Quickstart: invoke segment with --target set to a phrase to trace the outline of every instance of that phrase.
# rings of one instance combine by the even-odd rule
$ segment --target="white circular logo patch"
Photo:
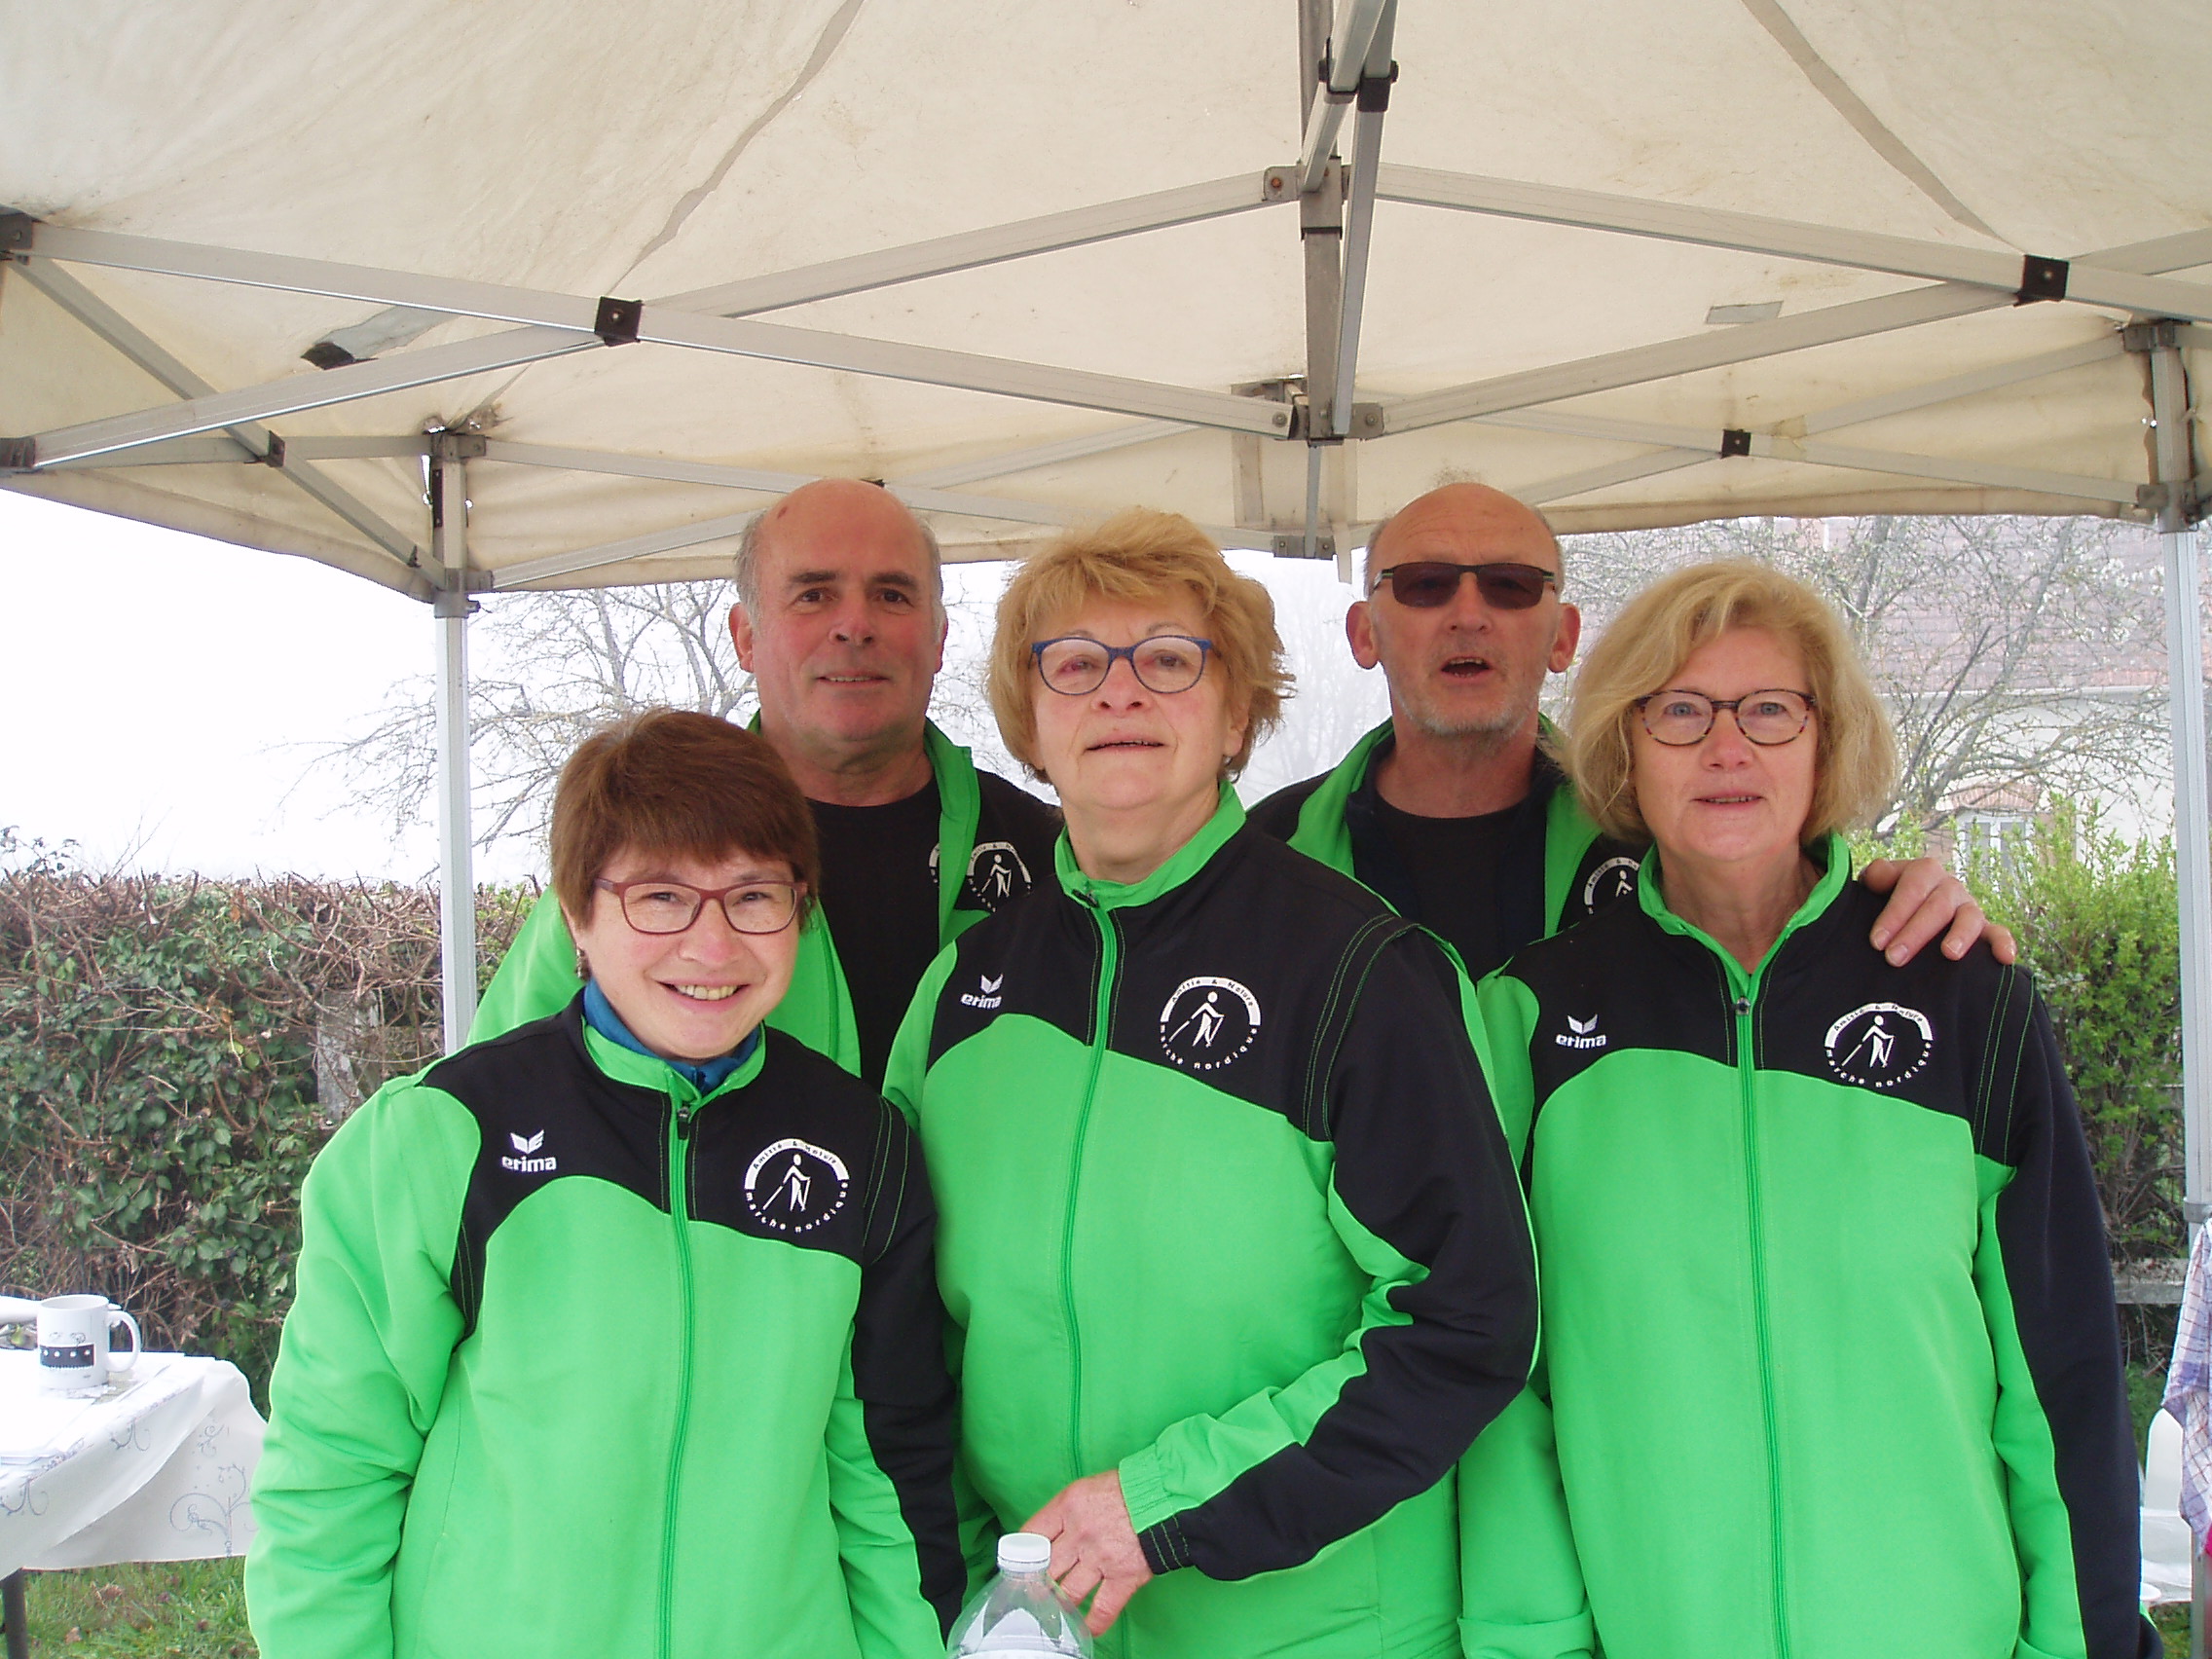
[[[977,844],[969,861],[966,877],[967,894],[976,904],[992,911],[1029,891],[1033,884],[1030,872],[1012,843],[1000,839]]]
[[[756,1220],[775,1231],[803,1235],[829,1220],[844,1207],[849,1184],[848,1168],[835,1154],[802,1140],[788,1138],[771,1144],[759,1153],[747,1169],[744,1185],[747,1206]]]
[[[1169,997],[1160,1015],[1160,1037],[1164,1053],[1179,1065],[1198,1073],[1219,1069],[1242,1055],[1251,1046],[1261,1025],[1261,1012],[1254,994],[1240,982],[1225,977],[1201,976],[1185,979]]]
[[[1627,856],[1617,856],[1605,860],[1589,876],[1581,893],[1584,910],[1593,911],[1636,893],[1641,864],[1639,859]]]
[[[1891,1088],[1914,1076],[1926,1066],[1934,1042],[1932,1023],[1922,1012],[1892,1003],[1878,1002],[1861,1006],[1834,1022],[1825,1034],[1825,1046],[1828,1066],[1840,1079],[1858,1086]]]

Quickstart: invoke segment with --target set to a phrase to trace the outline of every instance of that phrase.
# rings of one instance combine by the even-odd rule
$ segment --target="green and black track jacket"
[[[1027,859],[1040,803],[1004,780],[977,770],[967,749],[953,743],[932,722],[924,738],[940,799],[939,881],[940,944],[947,943],[1004,901],[1000,891],[1028,885]],[[575,948],[555,897],[549,890],[534,907],[486,989],[468,1035],[479,1043],[558,1011],[580,990]],[[767,1019],[772,1027],[789,1033],[858,1076],[862,1070],[861,1043],[851,997],[825,911],[815,904],[805,921],[792,987]]]
[[[1982,945],[1955,965],[1934,950],[1895,968],[1866,942],[1880,898],[1848,879],[1848,852],[1829,840],[1824,877],[1754,973],[1664,905],[1655,856],[1644,864],[1638,899],[1522,952],[1479,989],[1501,1114],[1530,1126],[1526,1172],[1543,1268],[1543,1319],[1560,1465],[1599,1639],[1610,1659],[2131,1659],[2159,1649],[2137,1608],[2136,1477],[2103,1226],[2084,1140],[2044,1007],[2025,972],[2000,966]]]
[[[307,1177],[297,1294],[272,1382],[272,1425],[252,1494],[260,1530],[246,1570],[251,1620],[265,1659],[926,1659],[939,1653],[965,1586],[952,1486],[957,1406],[942,1357],[942,1308],[933,1280],[934,1210],[914,1134],[895,1110],[828,1060],[774,1031],[705,1098],[666,1063],[612,1043],[583,1023],[577,1004],[385,1088],[338,1131]]]
[[[886,1091],[918,1120],[942,1213],[939,1272],[963,1354],[964,1456],[1001,1524],[1015,1527],[1074,1479],[1115,1469],[1156,1581],[1141,1590],[1099,1648],[1122,1659],[1456,1655],[1453,1464],[1480,1429],[1523,1389],[1536,1333],[1532,1268],[1522,1196],[1464,1025],[1458,974],[1440,947],[1359,887],[1252,830],[1227,790],[1214,819],[1143,882],[1122,885],[1086,878],[1060,840],[1056,882],[966,933],[925,977],[894,1051]]]

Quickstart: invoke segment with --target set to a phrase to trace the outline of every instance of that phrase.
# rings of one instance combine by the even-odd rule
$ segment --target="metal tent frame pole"
[[[2184,1122],[2184,1213],[2192,1247],[2212,1210],[2212,1117],[2208,1117],[2207,1067],[2212,1065],[2212,827],[2207,773],[2198,534],[2192,526],[2197,499],[2188,386],[2180,351],[2181,332],[2171,320],[2133,325],[2125,331],[2127,347],[2148,356],[2157,519],[2163,552],[2171,741],[2173,754]],[[2190,1654],[2204,1659],[2211,1588],[2202,1552],[2193,1553]]]
[[[476,1008],[476,951],[469,752],[467,619],[475,608],[466,591],[466,459],[484,440],[460,433],[437,433],[430,440],[429,483],[433,548],[439,567],[440,587],[434,602],[437,793],[443,1047],[449,1055],[466,1043]]]

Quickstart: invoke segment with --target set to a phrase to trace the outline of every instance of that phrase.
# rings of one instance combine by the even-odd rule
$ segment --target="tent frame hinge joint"
[[[32,250],[38,221],[29,215],[18,211],[0,211],[0,254],[20,258]]]
[[[1363,77],[1356,90],[1356,109],[1360,114],[1385,112],[1389,104],[1390,89],[1399,76],[1399,64],[1392,59],[1385,74]]]
[[[2157,350],[2177,348],[2180,344],[2183,324],[2171,318],[2142,320],[2125,324],[2120,331],[2124,351],[2136,354],[2147,354]]]
[[[1307,557],[1307,540],[1302,532],[1275,533],[1271,539],[1272,557],[1303,559]],[[1334,534],[1322,533],[1314,536],[1313,557],[1318,560],[1334,560],[1336,553]]]
[[[34,437],[0,438],[0,474],[21,473],[35,471],[37,466],[36,441]]]
[[[481,460],[487,454],[488,440],[483,434],[460,430],[439,430],[426,434],[430,458],[433,461],[446,463]]]
[[[1721,458],[1748,457],[1751,454],[1751,433],[1746,428],[1723,428],[1718,453]]]
[[[1336,433],[1327,407],[1316,410],[1309,398],[1301,394],[1291,399],[1289,429],[1277,435],[1281,440],[1327,446],[1343,444],[1348,438],[1363,439],[1382,435],[1384,428],[1382,406],[1376,403],[1353,404],[1350,432]]]
[[[269,432],[269,448],[260,455],[253,457],[252,463],[265,465],[275,469],[281,469],[285,466],[286,449],[284,438],[275,432]]]
[[[2071,264],[2066,260],[2043,256],[2025,255],[2022,262],[2021,281],[2015,296],[2015,305],[2065,300]]]
[[[605,344],[610,347],[636,343],[640,337],[645,307],[643,300],[628,300],[603,295],[598,301],[593,330]]]
[[[2153,516],[2162,515],[2169,504],[2178,498],[2183,520],[2188,526],[2196,526],[2212,514],[2212,479],[2198,478],[2171,484],[2152,483],[2139,486],[2136,493],[2137,506]]]

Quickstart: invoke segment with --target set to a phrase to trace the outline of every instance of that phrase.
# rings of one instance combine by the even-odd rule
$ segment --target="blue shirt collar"
[[[628,1029],[594,978],[585,985],[583,1014],[590,1026],[608,1039],[634,1051],[658,1058],[690,1083],[703,1096],[719,1088],[751,1055],[762,1037],[757,1025],[732,1052],[697,1065],[657,1055]]]

